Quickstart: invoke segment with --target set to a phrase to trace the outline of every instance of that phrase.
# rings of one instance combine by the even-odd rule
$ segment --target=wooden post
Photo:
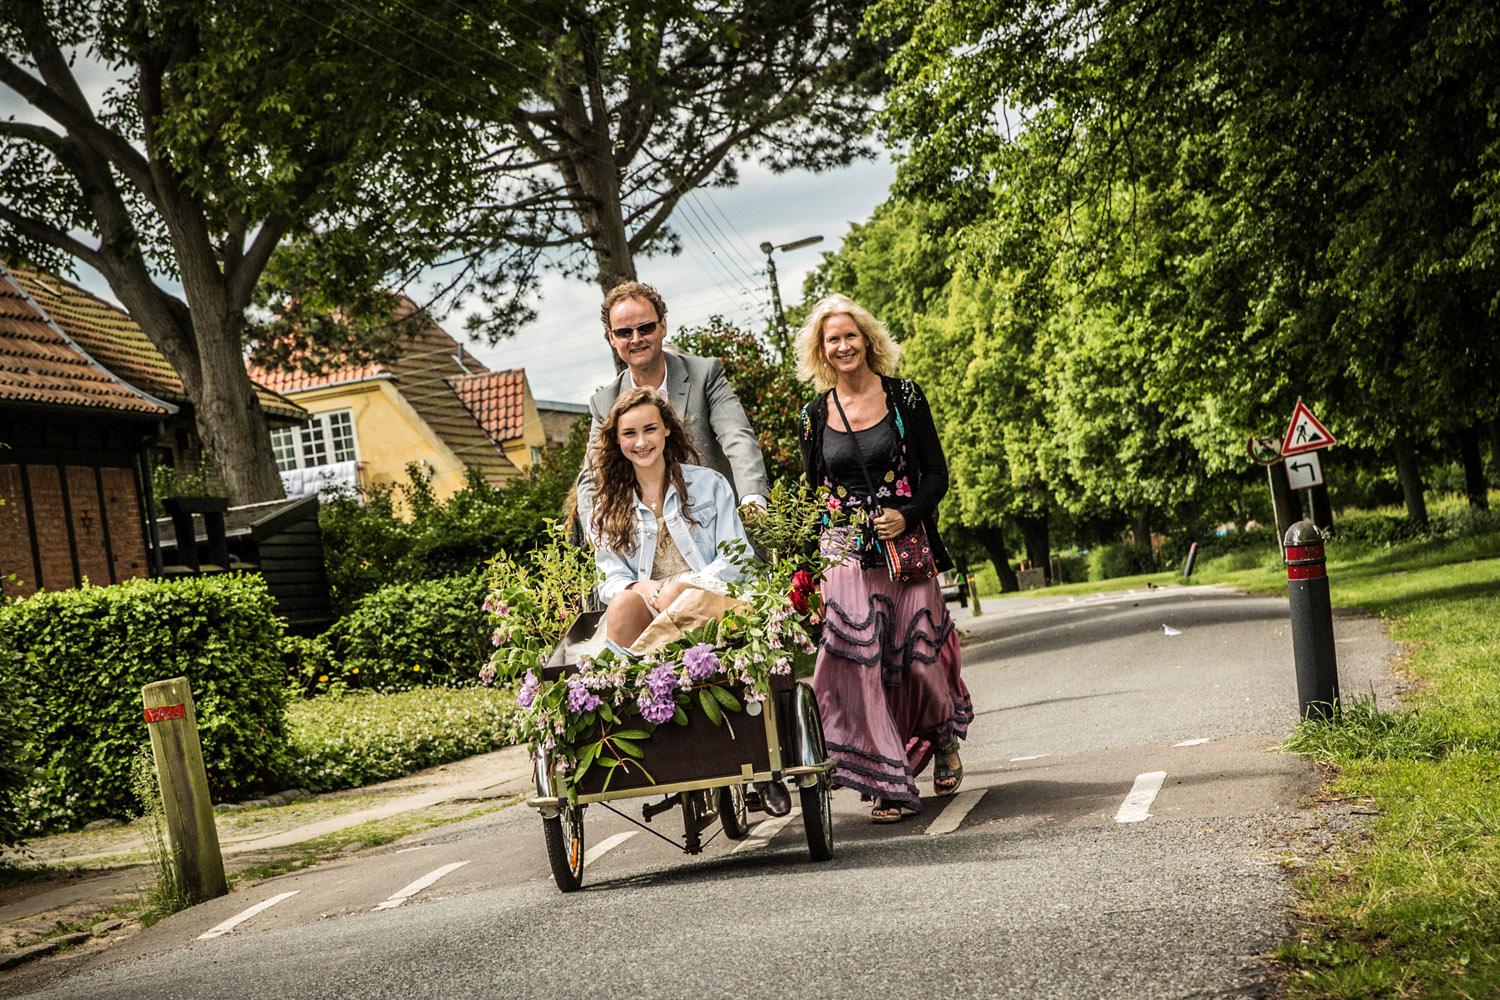
[[[981,611],[978,591],[977,586],[977,577],[973,574],[966,574],[966,584],[969,590],[969,599],[971,611],[971,616],[976,617],[981,616]]]
[[[178,880],[191,904],[223,895],[228,891],[193,703],[187,678],[180,677],[143,686],[142,695],[162,797],[163,810]]]

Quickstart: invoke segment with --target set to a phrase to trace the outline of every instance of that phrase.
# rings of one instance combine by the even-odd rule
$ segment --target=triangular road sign
[[[1334,437],[1314,415],[1299,397],[1289,426],[1281,446],[1281,455],[1286,456],[1300,454],[1326,448],[1336,443]]]

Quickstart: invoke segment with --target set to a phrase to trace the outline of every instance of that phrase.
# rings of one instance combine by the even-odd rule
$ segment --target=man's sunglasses
[[[642,336],[650,336],[656,331],[659,321],[649,321],[633,327],[612,328],[610,332],[616,339],[627,340],[636,332]]]

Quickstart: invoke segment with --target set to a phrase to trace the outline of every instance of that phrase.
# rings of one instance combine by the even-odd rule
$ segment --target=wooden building
[[[0,264],[0,592],[11,597],[81,585],[85,579],[99,586],[152,573],[147,515],[151,507],[148,452],[179,408],[119,378],[58,326],[6,268]]]

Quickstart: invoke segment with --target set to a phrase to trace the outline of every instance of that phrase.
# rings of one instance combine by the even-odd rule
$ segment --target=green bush
[[[482,606],[488,592],[483,568],[468,573],[431,580],[388,585],[361,599],[353,612],[336,622],[325,636],[336,663],[328,663],[327,684],[341,683],[350,687],[395,691],[438,685],[460,686],[474,683],[491,650],[489,616]]]
[[[294,763],[286,783],[318,792],[358,787],[512,744],[516,704],[511,692],[484,687],[461,689],[434,688],[391,694],[353,692],[292,703],[288,716]]]
[[[14,847],[22,842],[25,822],[21,806],[23,793],[31,780],[36,750],[34,735],[36,708],[35,701],[27,694],[17,670],[22,655],[9,649],[5,642],[4,633],[0,633],[0,848]]]
[[[286,750],[284,667],[280,653],[283,627],[261,577],[238,574],[166,581],[133,580],[118,585],[41,593],[0,607],[0,630],[23,656],[16,666],[19,680],[38,702],[37,744],[41,747],[41,778],[28,787],[25,811],[33,830],[75,826],[93,819],[133,812],[129,762],[149,733],[142,717],[141,688],[149,683],[185,675],[191,686],[211,792],[216,800],[239,800],[277,783]]]
[[[1095,549],[1089,555],[1089,580],[1100,580],[1156,572],[1158,567],[1155,556],[1150,547],[1145,545],[1129,545],[1122,543],[1111,543]]]

